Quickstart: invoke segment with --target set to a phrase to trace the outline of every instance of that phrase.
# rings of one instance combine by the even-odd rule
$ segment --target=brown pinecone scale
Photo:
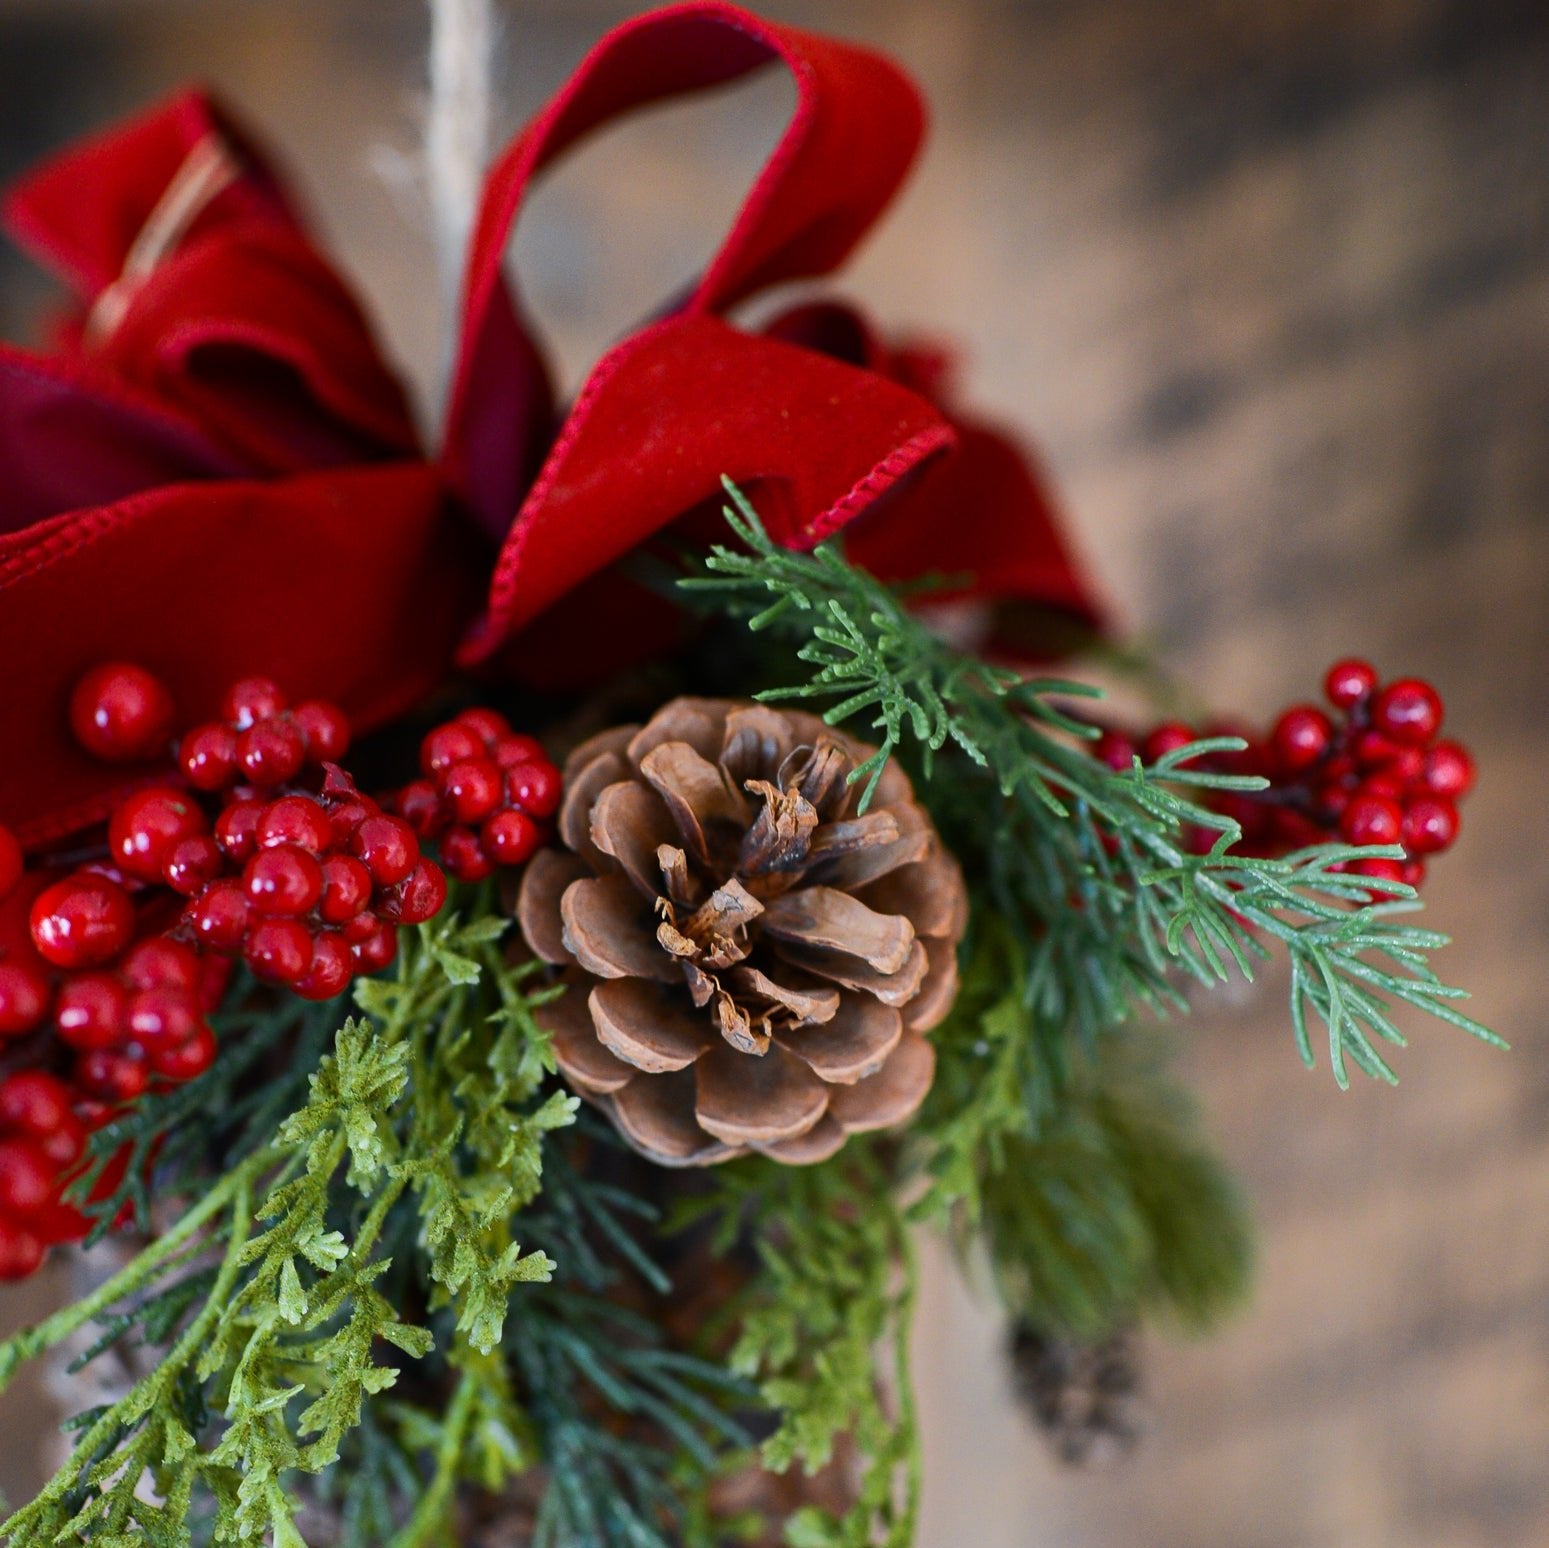
[[[530,949],[562,970],[569,990],[542,1012],[568,1082],[608,1111],[631,1145],[662,1165],[707,1165],[753,1150],[796,1164],[825,1160],[853,1133],[895,1126],[914,1114],[932,1082],[935,1055],[924,1035],[943,1019],[957,992],[956,948],[968,917],[964,881],[901,770],[889,762],[867,812],[856,813],[861,787],[847,777],[873,750],[810,715],[735,702],[684,698],[665,705],[646,725],[614,728],[586,741],[568,760],[558,829],[562,846],[536,855],[522,880],[516,915]]]

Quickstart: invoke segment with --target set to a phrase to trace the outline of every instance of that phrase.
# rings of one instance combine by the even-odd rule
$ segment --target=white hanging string
[[[494,0],[430,0],[429,97],[425,136],[425,162],[439,276],[447,319],[455,316],[462,266],[476,212],[480,187],[491,148],[491,80],[495,43]]]

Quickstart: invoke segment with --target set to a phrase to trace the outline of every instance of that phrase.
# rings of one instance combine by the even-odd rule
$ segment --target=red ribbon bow
[[[317,251],[260,151],[209,99],[193,93],[56,159],[12,192],[4,211],[12,232],[71,282],[79,308],[48,355],[0,345],[0,748],[0,817],[37,845],[99,817],[124,774],[95,765],[70,741],[64,709],[76,678],[101,659],[134,659],[165,678],[186,719],[207,715],[236,675],[266,672],[296,695],[336,698],[362,728],[398,715],[459,660],[487,664],[514,641],[577,640],[620,584],[613,563],[665,528],[685,529],[719,504],[723,474],[749,489],[778,541],[804,547],[845,528],[852,555],[889,579],[931,571],[979,575],[971,595],[1017,598],[1098,622],[1032,473],[1005,438],[945,412],[910,356],[893,356],[852,312],[804,307],[755,334],[725,321],[727,309],[775,283],[832,272],[856,246],[894,194],[917,150],[924,118],[913,86],[888,60],[852,45],[767,23],[725,4],[691,3],[644,16],[613,31],[492,168],[470,252],[460,344],[443,452],[434,463],[422,453],[401,391],[347,286]],[[703,277],[670,313],[636,330],[599,360],[572,407],[558,414],[542,354],[501,271],[504,249],[531,180],[590,132],[630,109],[733,80],[776,59],[793,73],[799,96],[792,120]],[[491,576],[480,535],[501,545]]]

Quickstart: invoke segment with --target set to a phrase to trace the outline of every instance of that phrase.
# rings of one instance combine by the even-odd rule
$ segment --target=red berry
[[[24,871],[24,859],[19,843],[10,829],[0,823],[0,900],[10,893],[18,883]]]
[[[505,793],[508,800],[530,816],[541,819],[550,817],[558,807],[562,792],[562,782],[558,771],[548,762],[518,765],[507,772],[505,783]]]
[[[108,835],[110,855],[127,874],[145,882],[162,881],[165,862],[173,847],[184,839],[204,835],[207,824],[202,810],[182,791],[161,787],[139,791],[125,798],[111,816]]]
[[[323,932],[316,940],[310,965],[306,974],[296,985],[296,991],[301,997],[311,1000],[331,1000],[349,986],[356,970],[356,958],[350,946],[341,935],[335,932]]]
[[[161,681],[139,666],[117,661],[93,668],[77,683],[70,700],[70,720],[77,742],[96,758],[110,762],[139,761],[163,755],[169,742],[175,714],[172,696]]]
[[[208,1069],[213,1062],[216,1051],[216,1041],[213,1033],[206,1023],[200,1022],[184,1041],[155,1046],[149,1053],[150,1064],[154,1072],[169,1080],[180,1083],[193,1079]]]
[[[499,738],[495,748],[495,760],[503,768],[510,768],[520,764],[546,762],[547,758],[542,745],[534,737],[513,733]]]
[[[192,896],[221,873],[223,862],[222,851],[216,841],[207,834],[181,840],[168,851],[163,866],[163,879],[172,890],[186,897]]]
[[[427,776],[432,776],[458,762],[484,756],[487,750],[482,737],[469,727],[453,722],[434,728],[422,741],[420,756],[421,771]]]
[[[1375,879],[1397,882],[1403,881],[1403,866],[1401,862],[1386,858],[1365,858],[1352,862],[1349,868],[1352,873]],[[1391,898],[1393,894],[1380,890],[1374,890],[1369,895],[1373,901],[1383,901]]]
[[[21,1130],[34,1137],[43,1137],[66,1125],[73,1118],[70,1089],[55,1076],[39,1070],[27,1070],[8,1075],[0,1085],[0,1127]]]
[[[378,972],[390,965],[396,956],[397,946],[397,932],[391,925],[383,923],[377,926],[371,935],[352,947],[358,970],[364,973]]]
[[[369,909],[362,911],[342,924],[339,932],[348,944],[357,945],[370,939],[375,935],[381,922],[375,912]]]
[[[1132,767],[1136,749],[1132,739],[1120,732],[1112,730],[1104,730],[1093,745],[1093,755],[1100,761],[1116,772],[1128,772]]]
[[[1443,720],[1443,706],[1439,696],[1431,685],[1419,679],[1401,679],[1386,686],[1377,694],[1372,710],[1373,727],[1393,741],[1408,746],[1422,746],[1436,735]]]
[[[396,897],[390,902],[389,915],[405,925],[417,925],[425,922],[436,915],[445,903],[447,892],[446,879],[439,867],[427,860],[421,859],[409,876],[398,888]]]
[[[1427,872],[1427,866],[1423,860],[1413,859],[1402,863],[1401,878],[1405,884],[1418,890],[1423,885]]]
[[[321,855],[333,843],[333,830],[329,815],[320,803],[309,796],[291,795],[276,800],[263,807],[256,830],[257,843],[261,849],[282,845],[295,845],[314,855]]]
[[[1459,820],[1455,804],[1443,797],[1426,795],[1418,797],[1409,803],[1403,814],[1402,837],[1405,847],[1412,855],[1419,856],[1444,851],[1452,845],[1458,834]]]
[[[440,795],[430,780],[420,779],[407,784],[398,794],[395,803],[396,809],[421,839],[433,838],[445,824]]]
[[[84,1125],[74,1113],[67,1111],[53,1129],[36,1137],[38,1147],[58,1175],[71,1169],[84,1155],[87,1143],[87,1133]]]
[[[255,976],[267,982],[294,986],[308,970],[312,955],[312,939],[305,927],[294,919],[269,918],[257,923],[249,933],[244,950],[245,960]]]
[[[1378,679],[1375,669],[1363,660],[1352,658],[1339,661],[1329,668],[1324,681],[1324,691],[1330,703],[1339,709],[1349,710],[1364,701],[1375,688]]]
[[[280,688],[270,678],[252,677],[237,681],[228,690],[223,699],[220,712],[221,718],[239,730],[244,730],[259,722],[281,714],[287,708],[287,702]]]
[[[107,962],[118,955],[133,938],[135,920],[133,904],[122,888],[100,876],[77,876],[57,882],[40,894],[33,904],[30,917],[32,939],[39,953],[54,966],[69,968],[90,967]]]
[[[1363,791],[1348,803],[1342,815],[1340,823],[1341,834],[1348,843],[1356,845],[1386,845],[1398,842],[1403,814],[1396,802]]]
[[[1406,783],[1398,774],[1382,769],[1361,781],[1356,794],[1394,802],[1401,802],[1408,793]]]
[[[1440,741],[1426,753],[1421,779],[1426,789],[1436,795],[1448,797],[1456,801],[1468,793],[1475,781],[1475,764],[1466,748],[1454,741]],[[0,895],[5,891],[0,885]]]
[[[368,797],[355,795],[333,805],[330,810],[330,820],[333,832],[333,844],[341,846],[348,845],[356,831],[367,818],[377,815],[381,808]]]
[[[179,743],[178,760],[185,777],[194,788],[204,791],[215,791],[230,783],[237,769],[236,736],[225,724],[209,723],[197,727],[185,734]]]
[[[32,1031],[42,1020],[48,1009],[50,989],[47,978],[41,971],[25,962],[13,960],[0,960],[0,1038],[20,1037]]]
[[[323,891],[319,911],[323,921],[332,924],[341,924],[355,917],[370,903],[373,889],[371,875],[362,862],[352,856],[331,854],[322,861]]]
[[[496,814],[485,823],[481,831],[481,850],[498,866],[513,866],[525,863],[542,843],[543,834],[537,823],[520,811],[506,810]]]
[[[260,801],[248,799],[235,801],[223,809],[217,818],[214,827],[215,838],[225,853],[234,861],[243,862],[257,852],[258,845],[257,830],[264,807]]]
[[[441,859],[447,872],[460,882],[470,883],[485,879],[493,873],[494,862],[484,849],[478,834],[466,827],[452,827],[439,840]]]
[[[35,1233],[19,1222],[0,1216],[0,1281],[17,1281],[28,1277],[42,1266],[46,1254],[44,1245]]]
[[[485,707],[473,707],[460,712],[455,718],[455,723],[468,729],[483,742],[486,750],[492,751],[502,738],[510,735],[510,724],[498,711]]]
[[[149,1050],[180,1045],[193,1035],[201,1021],[195,998],[189,991],[168,987],[142,990],[132,996],[129,1002],[128,1025],[132,1036]]]
[[[248,929],[250,910],[242,883],[233,877],[212,883],[191,904],[184,917],[201,944],[214,951],[231,954],[240,950]]]
[[[50,1201],[56,1179],[54,1168],[34,1142],[14,1137],[0,1138],[0,1212],[12,1216],[28,1216],[44,1208]]]
[[[258,914],[293,918],[311,912],[322,896],[324,881],[323,871],[315,857],[296,845],[284,844],[258,852],[244,867],[243,882],[250,903]]]
[[[118,969],[118,976],[127,987],[137,990],[169,988],[190,992],[198,988],[201,974],[201,965],[197,954],[191,947],[165,937],[151,937],[137,943],[125,956]]]
[[[148,1072],[143,1059],[109,1051],[93,1050],[80,1054],[75,1065],[75,1079],[88,1091],[111,1102],[122,1103],[132,1102],[142,1095],[148,1082]]]
[[[378,886],[387,887],[404,880],[413,869],[419,858],[419,846],[412,829],[400,818],[379,814],[364,819],[352,834],[350,844],[351,850],[366,866]]]
[[[339,761],[348,750],[350,739],[349,721],[341,709],[331,703],[313,700],[297,706],[292,713],[293,719],[305,738],[308,758],[315,763]]]
[[[108,973],[87,973],[72,976],[61,986],[54,1009],[54,1023],[61,1039],[78,1050],[105,1050],[113,1047],[119,1042],[126,1015],[127,996],[118,978]]]
[[[1155,728],[1147,735],[1142,744],[1141,753],[1143,762],[1148,765],[1154,764],[1168,754],[1176,751],[1196,739],[1193,730],[1182,722],[1167,722]]]
[[[477,823],[494,811],[502,799],[502,778],[500,768],[488,757],[462,760],[441,771],[437,782],[452,819],[465,824]]]
[[[1332,740],[1332,726],[1327,714],[1311,704],[1291,707],[1279,717],[1272,730],[1270,740],[1271,753],[1279,770],[1291,774],[1300,773],[1320,761],[1329,750]]]
[[[285,719],[271,719],[258,722],[239,734],[236,745],[238,763],[247,779],[260,786],[269,787],[286,783],[300,772],[306,762],[306,742],[302,732],[293,722]]]

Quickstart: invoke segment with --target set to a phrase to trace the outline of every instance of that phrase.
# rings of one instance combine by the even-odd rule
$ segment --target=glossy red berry
[[[381,971],[393,963],[397,950],[397,931],[391,924],[381,923],[365,939],[355,944],[352,949],[358,971],[369,974]]]
[[[396,897],[391,900],[390,911],[392,916],[405,925],[415,925],[423,923],[435,916],[444,905],[447,894],[446,878],[440,868],[430,861],[421,859],[409,876],[398,888]]]
[[[44,1244],[36,1233],[18,1221],[0,1215],[0,1281],[15,1281],[28,1278],[43,1265],[46,1250]]]
[[[37,1136],[36,1143],[57,1175],[73,1167],[85,1153],[88,1136],[84,1125],[72,1112],[66,1112],[52,1130]],[[63,1239],[55,1235],[54,1240]]]
[[[1416,859],[1404,861],[1401,871],[1401,878],[1406,885],[1418,889],[1423,885],[1427,872],[1427,866],[1424,861]]]
[[[196,1000],[190,992],[171,987],[138,990],[129,1000],[127,1024],[131,1036],[149,1050],[164,1046],[169,1047],[181,1044],[194,1034],[201,1022]]]
[[[204,835],[207,826],[203,811],[182,791],[161,787],[134,792],[121,802],[110,819],[108,837],[110,856],[125,873],[141,881],[155,882],[163,880],[164,866],[172,848],[182,840]]]
[[[151,1068],[155,1073],[169,1080],[180,1083],[193,1079],[208,1069],[213,1062],[216,1051],[216,1039],[208,1025],[200,1022],[183,1042],[160,1044],[150,1049],[148,1057]]]
[[[133,905],[123,889],[102,877],[86,875],[67,878],[45,889],[34,902],[30,914],[31,935],[37,951],[52,965],[67,968],[99,966],[117,956],[133,939],[135,920]]]
[[[1352,873],[1371,878],[1394,882],[1403,882],[1403,863],[1387,858],[1374,857],[1361,859],[1351,862],[1350,869]],[[1376,901],[1391,898],[1392,894],[1382,890],[1375,890],[1369,895]]]
[[[258,722],[239,734],[236,742],[237,762],[245,778],[257,786],[270,787],[286,783],[297,775],[305,765],[307,748],[305,736],[293,722],[285,719],[272,719]]]
[[[110,762],[142,761],[165,754],[175,719],[174,701],[165,685],[154,675],[133,663],[113,662],[91,669],[76,685],[70,701],[70,721],[75,738],[93,757]]]
[[[525,863],[536,851],[542,842],[543,833],[536,823],[521,811],[507,810],[498,813],[486,822],[481,831],[481,850],[498,866],[513,866]]]
[[[523,734],[514,733],[499,737],[494,750],[496,762],[503,768],[510,768],[522,764],[547,762],[543,747],[535,738]]]
[[[1457,837],[1459,822],[1456,806],[1444,797],[1423,795],[1411,801],[1403,812],[1402,839],[1407,851],[1416,856],[1438,853],[1450,847]]]
[[[225,807],[217,817],[214,827],[214,835],[221,848],[231,860],[241,862],[252,856],[258,849],[257,830],[264,804],[257,800],[239,800]]]
[[[85,1089],[109,1102],[121,1104],[133,1102],[143,1095],[149,1080],[149,1071],[143,1059],[132,1054],[94,1050],[80,1054],[75,1065],[75,1079]]]
[[[399,792],[394,804],[399,815],[403,817],[421,839],[434,838],[446,824],[440,795],[429,779],[419,779],[410,783]]]
[[[357,965],[354,951],[341,935],[335,932],[322,932],[314,943],[312,958],[306,973],[296,985],[296,991],[301,997],[311,1000],[330,1000],[345,990],[353,979]]]
[[[201,791],[214,791],[222,788],[234,778],[237,766],[236,736],[226,725],[211,723],[194,728],[182,737],[178,751],[178,762],[188,783]]]
[[[288,845],[296,846],[314,855],[322,855],[333,843],[333,830],[329,815],[321,803],[307,796],[290,794],[263,806],[256,829],[257,844],[261,848]]]
[[[486,750],[493,751],[500,741],[511,734],[511,728],[505,717],[495,710],[485,707],[473,707],[460,712],[455,719],[455,723],[464,726],[482,741]]]
[[[266,918],[255,924],[246,938],[244,957],[254,975],[267,982],[294,986],[308,970],[312,955],[312,939],[305,927],[294,919]]]
[[[50,1202],[55,1180],[55,1169],[34,1141],[13,1136],[0,1139],[0,1213],[24,1218],[42,1210]]]
[[[342,924],[358,915],[370,902],[373,889],[371,875],[363,863],[354,857],[335,853],[329,855],[322,861],[323,891],[319,908],[320,917],[329,924]]]
[[[491,814],[502,800],[502,770],[488,756],[459,761],[440,771],[438,783],[446,810],[453,820],[465,824],[475,824]]]
[[[1196,739],[1192,728],[1180,722],[1167,722],[1155,728],[1147,735],[1142,744],[1141,753],[1143,762],[1150,766],[1169,754],[1176,751]]]
[[[1347,803],[1340,820],[1341,835],[1349,844],[1366,846],[1385,845],[1398,843],[1403,813],[1396,802],[1373,794],[1360,793]]]
[[[60,1038],[74,1048],[84,1051],[111,1049],[119,1041],[127,1007],[127,993],[116,975],[98,972],[73,975],[61,986],[54,1007],[54,1023]]]
[[[341,925],[339,932],[345,941],[352,946],[360,944],[370,939],[376,934],[381,922],[375,910],[365,909]]]
[[[1436,795],[1458,800],[1470,791],[1475,781],[1475,764],[1466,748],[1454,741],[1440,741],[1426,752],[1421,777],[1425,789]]]
[[[1325,694],[1331,704],[1340,709],[1349,710],[1363,702],[1375,688],[1378,680],[1376,670],[1364,660],[1352,658],[1339,661],[1329,668],[1324,681]]]
[[[10,829],[0,823],[0,900],[8,895],[20,880],[24,870],[24,859],[20,845]]]
[[[365,820],[380,813],[379,805],[367,797],[354,795],[337,802],[330,808],[330,820],[333,832],[333,844],[340,846],[348,846],[355,833]]]
[[[26,1070],[11,1074],[0,1082],[0,1128],[19,1130],[36,1138],[47,1136],[67,1124],[73,1118],[69,1088],[56,1077],[41,1070]]]
[[[1132,739],[1120,732],[1112,730],[1104,730],[1093,745],[1093,754],[1098,760],[1116,772],[1126,772],[1132,769],[1136,748]]]
[[[324,884],[323,869],[313,855],[295,845],[284,844],[262,850],[246,863],[243,873],[243,882],[250,905],[258,914],[294,918],[311,912],[322,896]]]
[[[171,988],[190,993],[198,989],[201,975],[201,965],[197,953],[186,944],[161,936],[146,938],[135,944],[119,964],[118,976],[127,987],[137,990]]]
[[[241,882],[233,878],[214,882],[193,900],[184,917],[200,944],[213,951],[232,954],[241,948],[249,925],[251,914],[245,890]]]
[[[1375,729],[1394,742],[1410,746],[1420,746],[1431,740],[1439,730],[1443,717],[1442,701],[1432,685],[1418,679],[1402,679],[1387,685],[1378,692],[1372,706],[1372,722]]]
[[[286,698],[277,684],[268,678],[252,677],[236,681],[227,691],[221,703],[220,718],[239,730],[244,730],[259,722],[281,714],[287,707]]]
[[[350,849],[366,866],[376,884],[382,887],[392,886],[406,878],[420,858],[418,841],[409,825],[400,818],[379,814],[364,819],[351,835]]]
[[[185,897],[192,896],[221,873],[224,864],[221,848],[210,835],[201,835],[180,841],[167,852],[163,867],[163,879],[172,890]]]
[[[1271,732],[1270,751],[1277,767],[1288,774],[1301,773],[1316,764],[1330,751],[1333,735],[1333,728],[1328,716],[1316,706],[1300,705],[1287,710],[1277,720]]]
[[[308,759],[315,763],[340,761],[348,750],[350,739],[349,721],[340,708],[326,701],[306,701],[294,709],[291,716],[305,738]]]
[[[460,882],[471,883],[482,880],[494,873],[494,862],[484,849],[478,834],[465,827],[452,827],[445,832],[439,842],[441,860],[447,872]]]
[[[508,770],[505,779],[505,796],[508,801],[530,816],[541,819],[550,817],[558,807],[562,791],[562,782],[558,770],[545,761],[518,765]]]
[[[432,777],[455,764],[470,759],[484,756],[487,751],[483,738],[469,726],[453,722],[434,728],[423,740],[420,753],[420,764],[423,775]]]
[[[21,1037],[32,1031],[42,1021],[48,1010],[50,991],[48,980],[42,972],[28,963],[12,959],[0,961],[0,1038]]]

